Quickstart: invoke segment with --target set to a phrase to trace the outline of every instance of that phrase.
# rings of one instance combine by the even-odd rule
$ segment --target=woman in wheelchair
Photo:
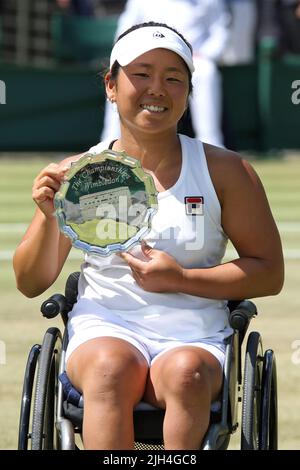
[[[154,216],[151,231],[140,247],[124,253],[103,258],[87,253],[81,271],[77,303],[69,314],[68,330],[69,338],[66,361],[66,371],[72,383],[84,396],[83,440],[85,449],[129,449],[133,447],[133,409],[141,399],[166,410],[163,429],[165,449],[198,449],[208,427],[211,403],[218,398],[222,385],[225,340],[232,332],[228,322],[227,299],[240,299],[279,294],[283,283],[283,259],[280,239],[261,182],[249,163],[233,152],[178,134],[177,126],[187,107],[193,69],[191,48],[182,35],[166,25],[151,22],[133,27],[120,36],[112,51],[110,69],[105,78],[107,98],[116,104],[121,124],[121,137],[112,142],[101,142],[90,150],[95,154],[105,149],[122,150],[140,160],[143,168],[153,176],[158,193],[158,211]],[[77,160],[81,154],[66,159],[58,164],[52,163],[40,172],[34,181],[32,194],[37,207],[35,215],[14,255],[14,267],[18,289],[27,297],[34,297],[48,289],[59,275],[71,248],[70,240],[60,233],[54,211],[53,199],[71,162]],[[239,253],[237,258],[222,264],[228,238]]]

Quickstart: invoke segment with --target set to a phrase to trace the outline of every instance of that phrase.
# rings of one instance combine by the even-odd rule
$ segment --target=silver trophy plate
[[[113,253],[126,251],[140,242],[151,229],[151,220],[157,209],[157,193],[152,176],[143,170],[139,161],[123,152],[118,152],[111,150],[106,150],[97,155],[86,154],[71,166],[70,170],[67,171],[63,182],[54,199],[55,211],[61,231],[71,239],[73,246],[89,253],[93,253],[102,256],[108,256]]]

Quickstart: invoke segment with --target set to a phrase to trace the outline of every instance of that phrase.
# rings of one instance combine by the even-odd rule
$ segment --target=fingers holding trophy
[[[96,155],[86,154],[73,164],[66,174],[63,182],[55,196],[54,203],[60,228],[63,233],[71,239],[73,246],[86,252],[106,256],[119,252],[124,252],[140,242],[151,229],[151,220],[157,209],[157,193],[152,176],[144,171],[139,161],[123,152],[118,152],[111,150],[106,150]]]

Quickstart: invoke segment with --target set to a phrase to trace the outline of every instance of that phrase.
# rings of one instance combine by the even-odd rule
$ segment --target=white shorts
[[[192,342],[175,340],[158,335],[156,338],[148,338],[146,330],[132,322],[127,322],[113,313],[97,315],[97,312],[89,313],[83,312],[75,306],[74,310],[70,312],[68,326],[69,341],[66,353],[66,363],[74,350],[84,343],[92,339],[103,337],[111,337],[123,339],[137,348],[145,358],[149,366],[159,357],[165,352],[177,347],[188,346],[192,346],[199,347],[208,351],[215,356],[223,369],[225,356],[225,343],[223,339],[219,337],[213,337],[201,339]]]

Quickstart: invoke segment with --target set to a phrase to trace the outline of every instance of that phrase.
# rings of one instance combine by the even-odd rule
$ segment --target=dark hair
[[[145,27],[164,27],[169,29],[176,33],[186,44],[189,48],[192,54],[193,50],[191,44],[187,41],[183,35],[174,28],[163,23],[151,21],[146,22],[134,25],[124,32],[117,38],[116,43],[122,38],[133,31]],[[115,61],[111,68],[111,78],[116,79],[120,68],[120,64],[116,61]],[[192,76],[190,71],[186,63],[184,62],[188,72],[189,84],[189,94],[191,93],[193,88],[192,83]]]

